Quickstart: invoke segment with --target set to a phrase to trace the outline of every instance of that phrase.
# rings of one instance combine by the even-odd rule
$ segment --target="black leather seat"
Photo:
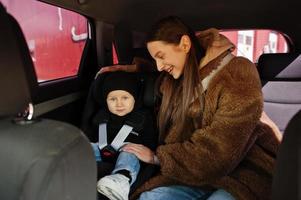
[[[37,82],[34,71],[33,65],[25,39],[19,26],[13,17],[6,13],[4,8],[0,3],[0,77],[0,92],[2,96],[0,99],[0,158],[1,162],[0,167],[0,199],[5,200],[64,200],[68,199],[77,200],[96,200],[96,164],[91,147],[87,139],[78,128],[65,123],[46,119],[37,119],[31,120],[21,117],[17,119],[15,117],[18,113],[24,111],[27,107],[35,93],[34,93]]]
[[[278,53],[276,54],[265,54],[261,55],[258,61],[258,69],[263,86],[262,90],[264,98],[264,110],[273,121],[278,125],[279,129],[283,132],[289,121],[301,108],[301,55],[294,53]]]

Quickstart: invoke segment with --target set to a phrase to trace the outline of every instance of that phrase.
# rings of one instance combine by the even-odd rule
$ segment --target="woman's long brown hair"
[[[191,43],[191,48],[187,56],[182,76],[178,79],[175,79],[165,72],[162,72],[158,81],[159,89],[162,96],[162,100],[158,116],[158,122],[161,141],[171,128],[177,132],[182,132],[189,118],[193,118],[201,113],[203,105],[201,98],[202,87],[199,75],[199,62],[206,52],[201,47],[193,31],[177,17],[171,16],[162,19],[152,27],[147,39],[147,42],[158,41],[162,41],[171,44],[178,45],[183,35],[189,36]]]

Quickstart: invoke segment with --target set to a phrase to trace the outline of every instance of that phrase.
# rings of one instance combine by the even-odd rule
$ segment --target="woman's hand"
[[[280,141],[282,140],[282,136],[283,136],[277,125],[269,118],[267,114],[263,111],[261,116],[260,121],[266,124],[271,127],[275,134],[278,140]]]
[[[135,154],[138,158],[140,160],[146,163],[155,164],[154,156],[155,156],[154,152],[147,147],[143,145],[139,144],[129,143],[122,147],[122,150],[127,152]]]

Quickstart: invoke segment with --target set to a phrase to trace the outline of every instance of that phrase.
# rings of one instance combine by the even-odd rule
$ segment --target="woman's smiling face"
[[[165,71],[172,75],[174,79],[178,79],[183,73],[185,63],[187,55],[187,50],[182,47],[181,43],[178,45],[173,44],[164,42],[165,41],[151,41],[153,42],[148,42],[147,45],[148,50],[153,58],[155,59],[158,71]]]

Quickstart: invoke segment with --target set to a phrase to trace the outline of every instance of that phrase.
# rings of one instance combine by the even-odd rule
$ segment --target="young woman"
[[[261,86],[256,68],[253,63],[242,57],[236,57],[231,54],[235,46],[215,29],[211,29],[201,32],[196,36],[192,30],[177,17],[166,17],[153,26],[147,41],[147,47],[151,55],[155,59],[158,71],[162,71],[159,89],[161,96],[161,104],[158,119],[160,134],[160,145],[155,152],[142,145],[130,144],[126,145],[123,150],[134,154],[142,161],[160,166],[160,172],[144,184],[132,195],[132,199],[149,200],[204,199],[214,200],[227,199],[244,199],[249,200],[270,198],[272,180],[274,164],[279,142],[271,128],[260,121],[263,104]]]

